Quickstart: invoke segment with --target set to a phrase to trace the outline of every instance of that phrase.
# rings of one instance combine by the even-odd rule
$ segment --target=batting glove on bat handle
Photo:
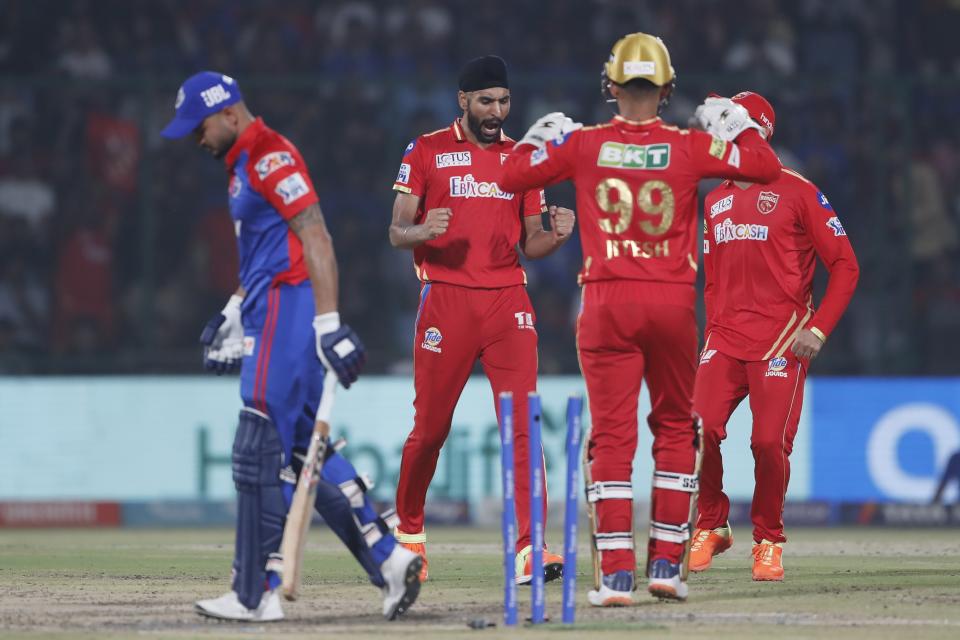
[[[354,331],[347,325],[341,325],[338,312],[330,312],[314,317],[313,324],[316,336],[316,343],[317,355],[326,369],[335,373],[342,386],[346,389],[357,380],[366,360],[364,345]]]
[[[204,365],[206,369],[214,372],[218,375],[235,370],[241,361],[243,353],[243,330],[241,312],[242,297],[235,295],[230,298],[222,311],[210,319],[206,324],[200,336],[200,342],[204,349]]]

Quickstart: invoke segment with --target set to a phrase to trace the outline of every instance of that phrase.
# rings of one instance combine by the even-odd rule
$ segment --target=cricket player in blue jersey
[[[285,519],[301,464],[297,454],[307,450],[326,372],[332,369],[345,389],[356,381],[364,362],[364,348],[356,333],[338,317],[337,259],[303,157],[291,143],[249,112],[235,80],[221,73],[201,72],[186,80],[177,93],[174,118],[161,133],[166,138],[180,138],[192,133],[199,146],[226,163],[230,212],[236,229],[240,263],[240,287],[220,313],[208,322],[201,335],[206,368],[219,374],[240,368],[242,408],[232,451],[232,470],[237,493],[237,523],[232,590],[221,597],[196,602],[196,613],[215,618],[263,622],[283,619],[278,589],[282,562],[279,551]],[[378,515],[365,493],[372,484],[332,447],[322,470],[315,506],[334,533],[342,540],[383,593],[383,614],[392,620],[407,610],[419,594],[420,557],[397,544],[391,532],[397,521],[394,510]]]

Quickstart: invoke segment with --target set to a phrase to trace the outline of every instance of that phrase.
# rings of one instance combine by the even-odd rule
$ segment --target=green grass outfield
[[[735,530],[735,547],[717,559],[710,572],[691,576],[691,596],[687,603],[661,603],[638,591],[638,604],[631,608],[600,610],[588,607],[585,594],[590,582],[589,551],[581,544],[578,578],[578,622],[571,630],[560,624],[560,584],[547,585],[548,613],[555,621],[537,629],[503,629],[501,622],[503,592],[499,530],[430,529],[430,577],[413,609],[401,620],[390,624],[380,617],[380,596],[325,528],[313,530],[307,554],[304,592],[300,601],[285,604],[287,619],[275,624],[249,625],[203,620],[192,612],[193,599],[216,596],[226,590],[232,550],[231,530],[0,530],[0,638],[314,638],[320,635],[347,635],[351,638],[533,637],[678,638],[695,634],[713,637],[762,638],[960,638],[960,530],[794,529],[784,555],[787,576],[784,584],[751,582],[748,529]],[[481,617],[499,626],[480,631],[469,630],[467,622]],[[521,616],[529,612],[529,590],[520,587]],[[559,548],[558,531],[548,537]]]

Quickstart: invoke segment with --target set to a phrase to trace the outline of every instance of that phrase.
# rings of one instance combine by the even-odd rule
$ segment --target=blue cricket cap
[[[207,117],[220,111],[225,107],[241,101],[242,96],[236,81],[229,76],[211,71],[203,71],[192,76],[185,81],[178,90],[175,105],[175,116],[161,132],[162,136],[173,139],[182,137],[190,133]]]

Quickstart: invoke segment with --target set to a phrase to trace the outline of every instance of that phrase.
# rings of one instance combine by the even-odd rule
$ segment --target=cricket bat
[[[303,557],[307,536],[312,517],[317,488],[329,444],[330,426],[329,422],[337,380],[336,374],[327,371],[324,381],[322,396],[316,417],[315,425],[287,516],[281,546],[281,551],[283,558],[282,583],[282,593],[287,600],[292,601],[297,599],[301,581]]]

